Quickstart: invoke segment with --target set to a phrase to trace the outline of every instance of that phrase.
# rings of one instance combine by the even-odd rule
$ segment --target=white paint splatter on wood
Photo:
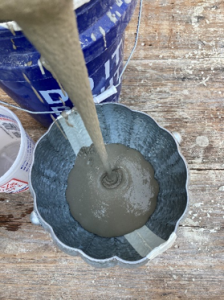
[[[209,140],[207,136],[198,136],[196,139],[196,144],[200,146],[200,147],[204,147],[203,148],[208,146],[209,144]]]

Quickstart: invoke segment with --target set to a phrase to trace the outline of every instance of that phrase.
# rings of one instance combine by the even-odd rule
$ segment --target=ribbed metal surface
[[[53,124],[48,131],[39,141],[36,146],[30,181],[30,188],[34,198],[34,207],[42,226],[51,233],[53,239],[62,250],[71,255],[80,255],[89,263],[100,266],[110,266],[118,263],[132,266],[142,264],[147,261],[147,257],[140,256],[124,236],[113,238],[103,238],[86,231],[71,217],[65,195],[68,175],[74,163],[76,157],[68,140],[64,138],[57,126]],[[176,232],[179,223],[186,212],[188,201],[187,188],[188,176],[186,164],[172,135],[166,130],[162,128],[150,117],[143,113],[131,110],[123,105],[110,103],[97,105],[97,111],[100,124],[105,143],[120,143],[140,151],[147,161],[153,165],[155,172],[155,177],[160,185],[160,189],[157,204],[155,211],[146,224],[148,228],[159,237],[167,241],[173,232]]]

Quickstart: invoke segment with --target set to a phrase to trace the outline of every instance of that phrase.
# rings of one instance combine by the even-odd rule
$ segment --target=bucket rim
[[[4,27],[5,28],[10,30],[10,27],[13,28],[14,31],[22,31],[21,27],[14,21],[10,21],[6,22],[0,22],[0,26]],[[73,0],[73,6],[74,10],[75,10],[87,3],[91,1],[92,0]]]

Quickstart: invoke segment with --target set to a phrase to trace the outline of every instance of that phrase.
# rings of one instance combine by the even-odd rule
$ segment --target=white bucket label
[[[7,155],[10,145],[13,150],[18,146],[18,152],[11,152],[12,156],[4,157],[9,161],[14,159],[14,163],[11,165],[6,164],[2,166],[3,175],[0,176],[0,193],[19,193],[25,191],[29,189],[28,182],[28,172],[30,168],[32,160],[32,155],[34,147],[34,143],[25,131],[22,132],[26,133],[21,136],[21,133],[19,125],[16,120],[0,113],[0,127],[1,145],[0,149],[4,155]],[[21,143],[25,146],[23,152],[19,152],[21,147]],[[15,164],[16,158],[21,156],[21,161]],[[10,172],[4,180],[3,178],[5,173],[6,175],[8,170]],[[6,149],[7,147],[6,154],[5,154],[3,149]]]
[[[5,193],[17,193],[22,192],[26,190],[28,190],[28,182],[22,181],[18,179],[14,178],[8,182],[0,186],[0,192]]]
[[[21,136],[19,127],[14,119],[11,118],[7,116],[0,114],[0,129],[4,131],[7,135],[7,138],[11,140],[12,139],[16,140],[20,140]],[[3,142],[2,140],[1,142]]]

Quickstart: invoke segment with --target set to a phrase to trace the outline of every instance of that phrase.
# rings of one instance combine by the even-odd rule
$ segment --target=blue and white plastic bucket
[[[123,65],[124,30],[129,22],[135,8],[137,0],[74,0],[81,45],[84,55],[88,71],[90,84],[93,96],[99,95],[113,85],[117,86],[118,92],[103,101],[104,102],[118,102],[121,85],[119,78]],[[63,110],[65,106],[71,108],[73,105],[68,96],[60,87],[49,71],[43,68],[40,62],[40,55],[32,45],[25,37],[16,23],[12,22],[0,23],[0,87],[15,101],[23,108],[33,111],[52,111],[52,115],[56,118],[59,114],[53,112]],[[39,114],[32,116],[38,121],[47,127],[52,123],[52,119],[50,115],[43,115]]]
[[[29,188],[28,184],[29,172],[32,161],[34,147],[34,143],[32,140],[23,128],[21,123],[16,115],[10,110],[0,105],[0,138],[1,142],[0,147],[0,193],[17,193],[25,191]]]

